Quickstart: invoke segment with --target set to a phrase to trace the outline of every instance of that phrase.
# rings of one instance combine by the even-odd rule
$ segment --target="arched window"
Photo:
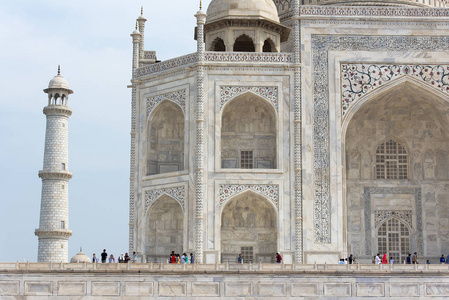
[[[226,51],[226,48],[224,42],[221,38],[217,38],[212,42],[211,47],[211,51],[222,51],[220,52]]]
[[[379,145],[376,151],[376,166],[375,175],[376,179],[408,179],[408,155],[406,149],[399,143],[391,139]]]
[[[386,253],[390,260],[392,257],[396,263],[402,263],[402,262],[410,251],[410,231],[407,225],[402,221],[398,219],[394,218],[390,218],[380,225],[378,229],[378,253],[382,255]]]
[[[266,52],[276,52],[276,48],[272,40],[270,39],[268,39],[264,41],[263,50],[261,51]]]
[[[234,52],[255,52],[255,47],[252,39],[248,36],[244,34],[240,36],[235,40],[235,41],[233,49]]]

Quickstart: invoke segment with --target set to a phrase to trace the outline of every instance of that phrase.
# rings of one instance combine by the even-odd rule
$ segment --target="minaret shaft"
[[[68,87],[67,83],[63,77],[58,74],[50,83],[48,89],[44,90],[49,96],[49,104],[43,110],[47,120],[46,127],[43,169],[39,172],[39,176],[42,180],[41,206],[39,228],[35,232],[39,239],[38,254],[38,262],[68,262],[68,238],[73,234],[68,228],[68,183],[72,176],[71,172],[69,172],[68,151],[68,119],[72,112],[67,105],[68,95],[73,93]]]

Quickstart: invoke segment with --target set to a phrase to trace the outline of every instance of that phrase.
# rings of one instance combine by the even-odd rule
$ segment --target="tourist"
[[[178,263],[179,264],[181,260],[180,257],[180,255],[178,254],[176,254],[176,263]]]
[[[243,259],[240,253],[238,256],[238,263],[241,264],[243,263]]]
[[[125,253],[124,259],[124,263],[128,263],[131,259],[129,255],[127,254],[129,253]]]
[[[406,259],[406,264],[411,264],[411,254],[409,253]]]
[[[118,261],[118,263],[124,263],[124,259],[125,261],[123,254],[123,253],[119,256]]]
[[[174,263],[176,263],[177,259],[176,260],[176,256],[174,252],[172,252],[171,261],[169,262]]]
[[[386,253],[383,255],[382,262],[382,264],[388,264],[388,261]]]
[[[276,261],[277,263],[281,263],[282,259],[281,255],[278,253],[276,253]]]
[[[390,264],[394,264],[394,259],[392,258],[390,258]]]
[[[109,263],[115,263],[115,259],[113,254],[111,254],[109,258]]]
[[[180,263],[183,264],[185,263],[185,253],[183,253],[180,259]]]
[[[93,263],[98,263],[98,258],[97,258],[95,253],[93,253],[92,262]]]
[[[190,263],[193,264],[194,262],[194,257],[193,253],[190,253]]]
[[[417,253],[418,252],[414,252],[414,253],[412,257],[412,263],[414,264],[418,264]]]
[[[103,253],[101,253],[101,261],[102,263],[106,263],[108,254],[106,252],[106,248],[105,250],[104,248]]]
[[[380,264],[381,262],[379,255],[379,252],[375,257],[375,264]]]
[[[356,264],[356,257],[353,257],[353,259],[352,264]]]
[[[443,264],[445,264],[446,260],[445,262],[445,258],[443,254],[440,259],[440,263]]]
[[[132,263],[136,263],[137,261],[137,255],[135,251],[133,252]]]
[[[430,261],[428,260],[427,259],[426,264],[430,264]]]
[[[189,264],[189,258],[187,254],[185,253],[183,253],[184,259],[186,264]]]
[[[353,254],[350,254],[350,255],[348,259],[349,264],[353,264]]]

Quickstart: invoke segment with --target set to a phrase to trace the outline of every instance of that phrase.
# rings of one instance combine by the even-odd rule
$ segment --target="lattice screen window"
[[[241,156],[240,165],[241,169],[252,169],[253,167],[253,151],[241,151]]]
[[[406,149],[402,145],[397,142],[393,140],[388,141],[379,145],[376,151],[376,166],[375,173],[376,179],[407,179],[408,169],[408,155]]]
[[[243,262],[246,263],[253,262],[253,257],[254,253],[252,245],[247,247],[241,247],[241,251]]]
[[[393,258],[396,263],[401,263],[405,260],[407,256],[410,251],[410,233],[409,229],[405,223],[395,218],[390,218],[392,219],[387,220],[379,227],[378,232],[378,252],[382,257],[386,252],[389,259]]]

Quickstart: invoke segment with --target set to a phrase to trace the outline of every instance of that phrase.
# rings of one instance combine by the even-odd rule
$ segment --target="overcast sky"
[[[41,110],[47,103],[47,97],[43,90],[57,73],[57,65],[61,64],[61,73],[67,80],[74,93],[69,97],[69,106],[73,112],[69,120],[69,166],[74,178],[69,182],[69,228],[74,232],[69,241],[69,259],[83,247],[83,252],[90,256],[93,252],[100,253],[104,247],[116,256],[128,250],[128,242],[130,123],[130,109],[131,91],[125,87],[130,83],[132,59],[132,40],[129,34],[134,30],[135,20],[140,14],[140,7],[144,6],[144,16],[148,19],[145,30],[145,50],[155,50],[160,61],[194,52],[196,47],[193,37],[199,1],[173,0],[166,1],[134,0],[80,0],[74,1],[57,0],[0,1],[0,198],[0,261],[36,261],[38,240],[33,231],[39,227],[41,181],[37,172],[42,169],[46,119]],[[210,0],[202,2],[205,11]]]

